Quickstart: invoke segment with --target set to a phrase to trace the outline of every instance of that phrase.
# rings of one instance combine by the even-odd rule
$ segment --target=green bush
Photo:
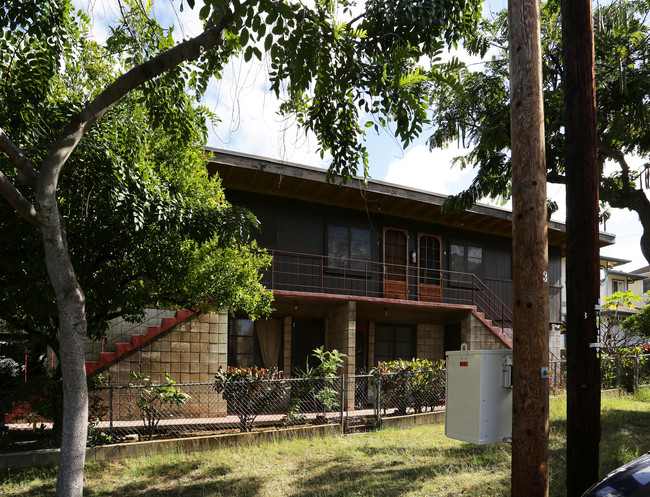
[[[339,369],[343,366],[346,355],[335,349],[327,351],[321,346],[313,351],[311,355],[319,361],[318,365],[311,368],[307,359],[305,370],[297,370],[295,375],[306,380],[298,383],[292,390],[290,398],[285,410],[286,415],[283,421],[284,425],[292,425],[304,423],[305,417],[301,413],[301,404],[307,402],[310,406],[321,411],[317,419],[324,422],[326,418],[326,413],[340,408],[340,391],[334,388],[334,381]]]
[[[241,432],[248,432],[252,431],[254,419],[265,409],[270,410],[274,404],[282,403],[286,397],[287,385],[279,380],[283,379],[283,374],[275,368],[268,369],[253,367],[229,367],[224,370],[221,366],[215,376],[214,388],[228,403],[228,411],[237,415],[240,421]]]
[[[385,411],[389,408],[396,408],[396,415],[405,415],[409,407],[416,413],[420,413],[428,408],[432,411],[435,406],[444,405],[444,378],[445,360],[433,361],[422,359],[414,359],[410,361],[400,359],[395,361],[381,362],[369,372],[375,377],[375,381],[380,385],[381,393],[381,406]]]
[[[620,387],[630,394],[636,390],[640,372],[646,370],[647,356],[643,354],[646,350],[640,346],[632,346],[630,347],[616,349],[614,354],[608,355],[606,354],[601,357],[601,384],[603,388],[611,388],[616,387],[620,376]]]
[[[181,406],[191,397],[187,394],[183,393],[180,388],[175,386],[176,382],[171,379],[169,373],[165,372],[163,373],[166,380],[162,385],[151,381],[149,377],[143,375],[139,372],[131,372],[131,376],[137,381],[139,386],[143,386],[139,390],[139,398],[136,404],[140,410],[142,419],[149,436],[151,439],[163,415],[163,409],[167,406]]]

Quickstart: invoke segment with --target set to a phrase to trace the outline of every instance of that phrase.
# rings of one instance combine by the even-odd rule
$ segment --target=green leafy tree
[[[650,155],[650,132],[647,96],[650,91],[650,73],[647,13],[650,6],[648,0],[630,0],[601,5],[594,12],[596,79],[600,173],[600,200],[609,207],[627,209],[637,212],[644,229],[641,239],[641,249],[646,259],[650,262],[650,202],[645,194],[650,186],[650,171],[648,163],[636,168],[629,161],[629,154],[635,154],[646,161]],[[467,208],[483,197],[505,200],[511,197],[510,129],[507,12],[503,10],[491,20],[483,20],[474,39],[466,46],[471,53],[484,55],[490,51],[491,57],[482,67],[459,65],[444,78],[432,78],[431,101],[435,129],[428,142],[431,147],[440,147],[457,140],[472,148],[468,154],[455,160],[461,168],[474,167],[478,171],[469,189],[447,199],[445,209],[454,210]],[[542,58],[547,177],[549,182],[565,184],[564,143],[564,115],[560,5],[559,0],[550,0],[542,5]],[[550,200],[548,209],[553,210],[558,206]],[[606,161],[610,167],[605,171]]]
[[[0,7],[0,75],[0,149],[8,159],[0,167],[0,194],[42,238],[43,254],[56,302],[64,394],[64,422],[57,488],[58,495],[77,496],[82,494],[87,418],[87,390],[85,382],[83,341],[87,331],[86,298],[72,259],[66,232],[66,211],[59,195],[60,176],[71,167],[79,146],[117,102],[137,89],[153,126],[160,126],[176,138],[187,133],[184,93],[203,93],[211,77],[218,77],[232,54],[243,53],[245,61],[266,54],[272,90],[279,96],[284,88],[282,112],[295,114],[304,128],[314,131],[323,149],[333,155],[332,170],[348,178],[361,166],[366,171],[368,160],[359,119],[363,113],[380,124],[392,119],[397,136],[406,144],[420,132],[426,120],[426,93],[418,63],[423,55],[434,61],[445,43],[452,44],[473,30],[480,15],[479,0],[393,0],[389,3],[369,0],[359,17],[351,17],[351,1],[318,0],[312,4],[285,0],[205,1],[199,10],[205,31],[175,44],[170,30],[163,30],[139,2],[122,1],[125,21],[114,27],[106,48],[120,57],[123,72],[110,83],[94,89],[92,77],[86,83],[88,94],[50,127],[50,139],[37,151],[29,147],[49,125],[43,105],[52,91],[54,79],[78,56],[83,32],[69,0],[7,0]],[[180,8],[195,8],[195,0],[180,0]],[[341,13],[349,16],[347,20],[336,17]]]
[[[118,317],[134,322],[144,318],[144,308],[222,308],[243,309],[255,317],[268,311],[272,295],[260,285],[258,269],[265,267],[268,257],[246,241],[244,234],[256,221],[249,214],[227,204],[217,178],[209,178],[204,164],[205,116],[200,108],[195,110],[185,96],[183,119],[186,132],[177,136],[158,126],[151,126],[151,114],[141,100],[142,92],[134,91],[116,104],[80,143],[60,179],[59,201],[65,215],[70,257],[87,298],[85,313],[90,339],[102,339],[110,319]],[[30,226],[14,215],[8,203],[1,203],[0,213],[4,226],[17,237],[16,243],[0,246],[0,316],[16,335],[28,333],[31,348],[38,349],[48,345],[59,356],[58,319],[55,297],[43,263],[43,244]],[[91,80],[97,87],[114,79],[114,58],[95,43],[85,42],[77,59],[68,61],[65,72],[52,80],[53,88],[48,100],[41,103],[49,126],[22,147],[24,152],[36,154],[55,138],[49,131],[59,128],[75,106],[79,105],[88,90],[84,83]],[[57,433],[63,417],[61,404],[58,409],[48,409],[47,418],[53,421]],[[52,388],[58,391],[61,385],[58,367],[52,378]],[[49,398],[62,400],[61,394]]]
[[[601,348],[605,354],[613,354],[617,349],[629,347],[638,344],[640,338],[640,334],[631,324],[633,321],[626,325],[629,320],[636,318],[637,314],[630,314],[638,312],[636,308],[636,303],[642,298],[630,290],[623,292],[618,291],[604,298],[600,318],[599,329]]]
[[[628,332],[634,334],[639,337],[641,337],[647,341],[650,340],[650,300],[647,300],[641,309],[639,313],[628,317],[621,323],[621,327]],[[646,292],[645,296],[650,299],[650,292]]]

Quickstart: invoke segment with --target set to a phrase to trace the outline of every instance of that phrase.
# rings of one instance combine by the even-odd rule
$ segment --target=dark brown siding
[[[467,242],[483,248],[483,272],[481,279],[507,307],[512,308],[513,297],[512,282],[512,241],[508,238],[487,235],[429,223],[420,223],[393,216],[381,215],[264,195],[233,191],[227,191],[227,197],[232,203],[250,208],[259,218],[262,223],[262,233],[255,235],[262,246],[283,251],[316,255],[311,262],[303,257],[299,263],[290,258],[276,258],[276,263],[287,284],[295,285],[294,290],[303,291],[321,287],[329,288],[329,292],[362,295],[366,294],[379,295],[381,291],[382,243],[381,235],[385,227],[409,231],[408,252],[416,248],[418,232],[442,237],[442,269],[449,269],[449,245],[451,241]],[[350,223],[355,226],[370,228],[372,237],[371,256],[373,263],[367,266],[369,272],[377,272],[368,280],[360,273],[344,282],[334,268],[323,268],[320,256],[327,255],[327,223]],[[560,273],[561,255],[559,248],[551,246],[549,268],[550,320],[555,323],[561,319]],[[408,298],[417,300],[417,266],[409,263],[409,275]],[[313,264],[313,272],[311,276],[297,270],[299,264]],[[299,277],[295,274],[299,272],[303,274]]]

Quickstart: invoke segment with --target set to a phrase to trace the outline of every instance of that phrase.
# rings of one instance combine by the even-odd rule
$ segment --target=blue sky
[[[277,103],[272,95],[268,93],[264,66],[247,64],[240,60],[233,60],[221,80],[211,82],[204,103],[217,113],[221,121],[218,126],[210,130],[209,145],[215,147],[315,166],[326,167],[318,155],[316,142],[313,136],[307,136],[290,121],[282,121],[277,114]],[[474,173],[472,169],[463,171],[451,165],[452,158],[466,152],[454,146],[429,152],[424,140],[428,135],[425,129],[423,137],[404,150],[390,133],[368,134],[367,143],[370,153],[370,174],[372,178],[443,194],[457,193],[469,185]],[[617,245],[603,249],[602,254],[633,261],[621,269],[632,270],[647,265],[640,251],[639,242],[642,231],[637,215],[628,211],[614,210],[606,228],[617,236]],[[157,0],[155,4],[156,14],[160,22],[165,24],[174,23],[177,37],[196,35],[202,30],[195,13],[185,6],[184,13],[178,11],[179,3],[168,0]],[[105,38],[107,34],[106,25],[117,17],[116,0],[76,0],[77,4],[87,10],[92,6],[93,30],[97,38]],[[554,219],[564,222],[564,189],[549,183],[546,193],[562,207]],[[507,0],[486,0],[483,12],[498,11],[507,7]],[[461,51],[458,56],[465,57]]]

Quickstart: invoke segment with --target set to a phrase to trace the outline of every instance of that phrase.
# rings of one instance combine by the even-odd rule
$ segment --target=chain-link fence
[[[355,425],[378,427],[382,417],[425,412],[444,405],[444,369],[433,372],[423,371],[416,373],[344,376],[328,378],[301,378],[270,380],[197,383],[155,383],[102,386],[91,390],[89,402],[89,445],[169,438],[215,435],[294,426],[333,423],[340,424],[343,430]],[[47,447],[58,447],[60,438],[53,423],[30,411],[29,404],[25,403],[18,410],[11,405],[0,418],[7,422],[0,425],[0,451],[29,449]]]
[[[603,354],[600,359],[601,385],[601,390],[614,390],[616,389],[630,393],[639,387],[650,385],[650,354],[607,355]],[[566,389],[566,381],[567,375],[566,360],[561,361],[555,361],[550,363],[550,372],[551,370],[550,383],[551,389],[557,391]]]
[[[383,417],[416,414],[441,409],[445,403],[445,370],[429,370],[319,378],[303,378],[215,383],[156,383],[102,386],[91,390],[89,402],[89,445],[154,439],[212,435],[296,426],[330,423],[340,424],[342,429],[380,427]],[[29,401],[10,403],[0,397],[0,452],[59,446],[58,426],[34,411]],[[650,356],[646,355],[601,357],[602,388],[628,390],[650,384]],[[551,376],[550,385],[554,391],[566,388],[566,364],[564,360],[550,363]]]

